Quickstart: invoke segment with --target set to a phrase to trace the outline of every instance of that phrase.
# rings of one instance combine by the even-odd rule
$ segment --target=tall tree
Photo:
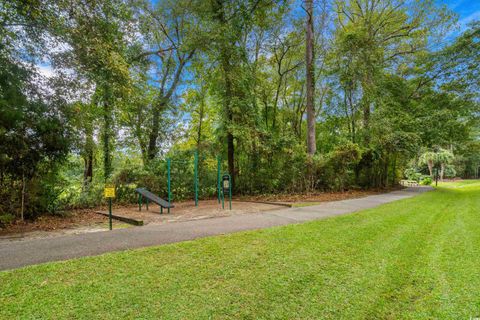
[[[212,71],[216,76],[216,84],[212,88],[212,92],[218,97],[222,107],[224,138],[226,142],[228,170],[232,176],[232,185],[235,189],[235,181],[238,174],[235,157],[235,149],[242,137],[239,133],[244,125],[256,117],[250,117],[254,112],[250,97],[252,85],[252,74],[249,68],[246,43],[249,33],[255,25],[261,25],[269,19],[267,12],[280,10],[281,6],[274,6],[284,1],[250,0],[246,1],[234,0],[212,0],[201,2],[201,18],[204,22],[205,37],[208,41],[208,46],[202,46],[202,51],[208,55],[208,59],[213,63]]]
[[[95,85],[95,93],[91,99],[102,108],[102,129],[101,137],[103,150],[104,180],[109,180],[112,173],[112,160],[114,148],[115,132],[115,119],[114,114],[121,98],[127,96],[131,85],[130,64],[128,53],[129,44],[127,40],[131,35],[131,10],[124,1],[114,0],[98,2],[71,2],[59,1],[57,9],[64,18],[60,18],[49,26],[51,33],[69,45],[70,49],[59,54],[65,65],[72,67],[80,74],[84,76]]]
[[[153,4],[148,1],[143,1],[136,8],[139,33],[143,35],[143,43],[138,43],[134,60],[145,63],[150,67],[149,71],[141,68],[140,72],[147,72],[150,82],[156,90],[156,98],[148,108],[148,121],[143,121],[143,125],[148,129],[147,144],[141,150],[146,161],[153,160],[157,155],[159,150],[160,138],[162,131],[162,114],[166,113],[173,96],[177,93],[177,89],[181,83],[181,76],[186,66],[193,57],[197,46],[193,14],[196,5],[189,1],[178,1],[166,0]]]
[[[314,102],[315,104],[315,70],[314,61],[315,57],[314,48],[314,23],[313,0],[305,0],[306,22],[306,101],[307,123],[307,151],[310,156],[316,153],[316,119]]]

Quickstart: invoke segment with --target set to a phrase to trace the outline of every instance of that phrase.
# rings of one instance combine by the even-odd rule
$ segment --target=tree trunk
[[[92,181],[93,177],[93,152],[89,152],[88,155],[85,156],[84,161],[84,176],[83,183],[85,189]]]
[[[202,129],[204,114],[204,99],[202,95],[202,100],[200,101],[199,110],[199,122],[197,130],[197,151],[199,151],[201,147],[202,137]]]
[[[315,92],[314,63],[314,39],[313,16],[313,0],[305,0],[306,18],[306,98],[307,120],[307,151],[309,155],[313,155],[316,151],[315,116],[314,98]]]
[[[225,79],[225,96],[224,107],[227,113],[228,125],[230,127],[233,123],[233,114],[231,109],[232,89],[232,82],[230,78],[230,64],[228,58],[224,60],[223,68]],[[235,178],[234,147],[234,137],[231,128],[228,128],[227,131],[227,154],[228,170],[231,176],[231,187],[233,192],[235,185]]]
[[[283,80],[283,76],[280,76],[279,83],[278,81],[277,88],[275,94],[273,110],[272,129],[275,130],[276,126],[277,109],[279,96],[280,91],[282,82]]]
[[[364,101],[363,110],[363,122],[364,134],[364,138],[365,146],[369,146],[370,142],[370,130],[369,126],[370,120],[370,104],[368,101]]]
[[[220,59],[221,67],[223,72],[224,88],[223,106],[227,122],[227,130],[226,134],[227,144],[227,154],[228,170],[231,177],[231,185],[232,193],[235,189],[235,178],[236,174],[235,170],[234,153],[234,138],[231,126],[234,120],[233,113],[231,106],[233,96],[232,63],[232,53],[229,47],[231,44],[228,38],[226,39],[221,39],[220,52]],[[215,18],[221,26],[225,26],[228,23],[225,18],[224,7],[224,2],[220,0],[216,0],[213,4],[213,11]]]
[[[440,181],[442,181],[443,183],[445,168],[445,163],[441,163],[440,177]]]
[[[430,176],[433,178],[433,162],[432,160],[428,160],[427,163],[427,164],[429,171]]]
[[[23,172],[22,177],[22,184],[21,201],[21,220],[24,221],[24,217],[25,199],[25,194],[26,184],[25,179],[25,175]]]
[[[384,162],[383,175],[382,179],[382,183],[383,187],[387,187],[388,185],[388,180],[389,162],[389,155],[387,154],[385,159]]]
[[[152,120],[150,131],[148,139],[147,157],[147,161],[154,160],[158,153],[158,149],[157,145],[160,129],[160,115],[166,104],[162,99],[153,111]]]
[[[395,154],[393,159],[392,170],[392,176],[391,185],[394,186],[396,182],[396,168],[397,158],[397,154]]]
[[[93,145],[94,147],[93,133],[91,129],[87,129],[86,132],[86,137],[84,155],[84,167],[83,186],[84,190],[92,181],[93,177]]]
[[[104,163],[104,177],[105,183],[110,178],[112,171],[111,143],[111,136],[113,132],[112,124],[113,120],[112,113],[112,109],[108,95],[106,96],[104,103],[104,124],[103,141]]]

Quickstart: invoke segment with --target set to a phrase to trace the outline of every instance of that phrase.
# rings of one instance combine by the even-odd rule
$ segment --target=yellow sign
[[[107,198],[115,198],[115,186],[111,185],[106,185],[104,189],[104,197]]]

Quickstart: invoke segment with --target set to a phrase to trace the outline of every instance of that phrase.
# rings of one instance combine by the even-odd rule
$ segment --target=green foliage
[[[409,180],[413,180],[418,182],[422,178],[422,174],[418,172],[416,168],[407,168],[404,172],[405,177]]]
[[[305,17],[295,1],[237,0],[221,1],[179,0],[143,1],[13,1],[0,5],[0,137],[0,196],[3,211],[18,213],[25,181],[27,213],[31,216],[65,207],[95,206],[104,203],[101,193],[105,182],[116,183],[118,204],[136,202],[135,187],[145,187],[163,197],[167,196],[166,158],[172,158],[172,191],[174,201],[193,198],[193,150],[199,151],[199,192],[201,198],[215,197],[217,183],[216,158],[221,157],[222,173],[229,172],[235,180],[235,194],[249,194],[390,187],[404,175],[415,180],[439,167],[446,176],[479,177],[480,145],[478,141],[478,23],[472,23],[467,30],[449,45],[440,46],[436,41],[446,34],[455,20],[453,13],[431,1],[339,1],[332,3],[334,10],[323,2],[314,8],[316,89],[315,104],[317,153],[311,157],[306,154],[305,84]],[[32,66],[47,63],[56,75],[40,81]]]
[[[0,187],[0,196],[3,201],[0,210],[18,214],[22,191],[24,187],[27,195],[25,201],[27,208],[26,215],[32,217],[44,212],[53,211],[52,203],[56,201],[53,190],[59,188],[48,183],[49,178],[56,175],[57,164],[62,162],[70,151],[69,146],[71,139],[71,128],[68,122],[70,110],[64,101],[51,99],[35,89],[31,90],[30,87],[34,81],[34,75],[22,66],[14,64],[11,60],[0,55],[0,59],[3,66],[0,71],[0,170],[1,174]]]
[[[420,184],[423,185],[431,185],[433,181],[433,179],[429,176],[422,176],[420,180]]]
[[[0,228],[5,227],[12,223],[15,219],[15,217],[13,214],[5,213],[0,213]]]
[[[455,178],[457,174],[456,170],[454,165],[449,164],[445,166],[445,177],[450,178]]]

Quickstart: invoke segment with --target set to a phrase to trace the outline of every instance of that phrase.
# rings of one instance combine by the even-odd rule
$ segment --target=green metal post
[[[147,197],[146,202],[146,208],[148,212],[149,209],[149,200]]]
[[[169,159],[167,159],[167,181],[168,199],[169,206],[168,211],[168,213],[170,213],[171,195],[171,160]]]
[[[112,230],[112,198],[109,198],[109,230]]]
[[[143,195],[139,194],[139,211],[143,210],[142,209],[142,196]]]
[[[217,156],[217,193],[218,203],[220,203],[221,193],[221,161],[220,156]]]
[[[195,151],[194,158],[194,183],[195,201],[195,206],[198,207],[198,151]]]

